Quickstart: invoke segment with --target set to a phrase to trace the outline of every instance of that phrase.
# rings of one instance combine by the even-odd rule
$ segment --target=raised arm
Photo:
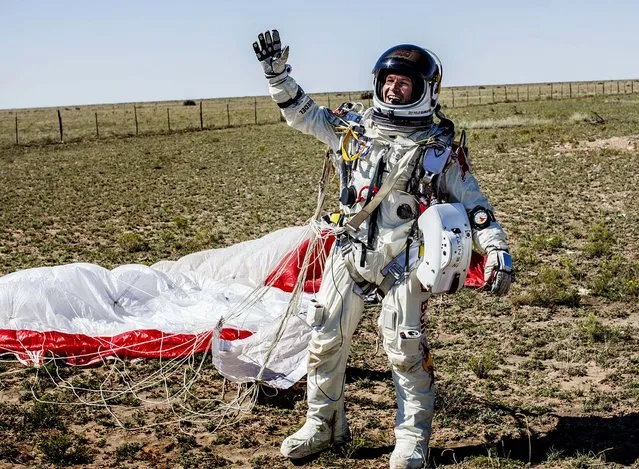
[[[333,115],[329,109],[317,105],[303,90],[289,74],[291,70],[291,66],[287,64],[289,53],[289,46],[282,47],[279,33],[276,29],[258,35],[258,41],[253,43],[253,49],[262,66],[269,83],[269,93],[280,109],[282,114],[290,126],[306,134],[313,135],[336,151],[339,147],[339,138],[334,130],[339,121]]]

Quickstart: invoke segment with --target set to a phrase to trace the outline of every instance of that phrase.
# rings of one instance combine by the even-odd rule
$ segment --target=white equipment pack
[[[472,248],[472,235],[470,223],[464,207],[461,203],[443,203],[430,206],[418,219],[418,225],[423,235],[424,245],[424,255],[417,270],[417,276],[422,285],[433,294],[454,293],[463,287],[470,263]]]

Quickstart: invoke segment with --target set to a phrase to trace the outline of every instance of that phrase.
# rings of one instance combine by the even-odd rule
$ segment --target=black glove
[[[289,55],[289,47],[286,46],[282,49],[279,33],[276,29],[271,31],[267,31],[263,34],[258,35],[259,45],[257,41],[253,43],[253,48],[257,57],[263,68],[266,77],[270,79],[277,78],[282,80],[285,79],[291,69],[286,63]]]

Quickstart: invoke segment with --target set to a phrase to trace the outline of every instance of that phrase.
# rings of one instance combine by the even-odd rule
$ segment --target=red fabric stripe
[[[309,245],[309,240],[305,240],[294,250],[288,253],[272,272],[267,277],[265,284],[278,288],[286,292],[292,292],[301,270],[301,265]],[[325,239],[323,245],[316,245],[315,251],[312,255],[304,286],[305,293],[314,293],[319,291],[325,259],[329,253],[335,238],[331,236]],[[469,269],[464,283],[465,287],[481,287],[485,284],[483,272],[485,261],[485,257],[473,250]],[[279,276],[275,275],[280,272]]]
[[[54,355],[65,359],[68,363],[76,365],[87,365],[97,363],[108,357],[115,356],[122,358],[160,358],[167,359],[184,357],[208,350],[214,331],[209,331],[198,334],[170,334],[157,330],[134,330],[111,337],[94,337],[82,334],[76,334],[53,331],[42,332],[27,330],[0,329],[0,354],[9,353],[13,354],[23,361],[32,361],[39,364],[43,357]],[[225,340],[234,340],[249,337],[254,332],[244,330],[223,328],[219,336]]]
[[[292,292],[301,271],[301,266],[309,246],[310,240],[305,240],[295,249],[287,254],[271,273],[267,277],[265,284],[279,289],[286,292]],[[324,261],[328,255],[334,242],[334,235],[324,239],[322,244],[316,244],[315,249],[310,258],[309,267],[307,271],[303,290],[307,293],[314,293],[318,291],[321,283],[322,272],[324,267]]]

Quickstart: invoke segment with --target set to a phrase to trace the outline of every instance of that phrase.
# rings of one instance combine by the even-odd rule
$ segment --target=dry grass
[[[603,464],[638,465],[639,415],[639,285],[639,217],[636,146],[600,145],[615,138],[633,142],[639,125],[638,99],[590,98],[447,108],[454,120],[467,122],[498,121],[522,115],[530,124],[470,130],[471,166],[511,238],[518,280],[508,298],[494,298],[470,289],[431,301],[429,333],[437,367],[437,406],[431,456],[433,464],[466,467],[588,467]],[[198,132],[0,149],[0,274],[35,266],[85,261],[110,267],[131,262],[150,263],[201,249],[228,245],[286,226],[304,222],[315,206],[315,185],[322,162],[322,145],[277,123]],[[301,423],[305,410],[303,385],[271,397],[262,394],[254,411],[236,425],[216,430],[200,425],[179,428],[166,424],[140,431],[117,427],[106,409],[38,404],[32,393],[46,400],[64,401],[74,397],[12,361],[0,363],[0,465],[93,464],[98,467],[293,467],[277,453],[280,441]],[[347,409],[356,438],[343,452],[326,452],[304,467],[386,467],[393,442],[394,394],[384,353],[375,353],[377,309],[369,308],[357,334],[348,373]],[[117,404],[129,428],[166,421],[173,415],[164,408],[143,406],[124,398]],[[61,372],[79,386],[100,383],[106,367],[90,369],[62,368]],[[218,396],[223,383],[209,363],[196,391],[201,396]],[[155,370],[155,362],[128,364],[131,374],[142,377]],[[594,112],[606,119],[604,124],[570,117]]]
[[[63,141],[68,143],[82,140],[211,129],[280,122],[279,111],[268,96],[174,101],[81,106],[61,106],[53,108],[0,110],[0,148],[16,144],[16,117],[19,144],[36,144],[60,142],[58,111],[60,111],[63,127]],[[494,103],[522,102],[603,95],[610,97],[639,93],[639,81],[624,80],[571,83],[547,83],[512,85],[497,85],[443,88],[442,99],[450,107],[461,107]],[[313,98],[324,106],[335,107],[345,101],[359,100],[366,92],[360,91],[315,94]],[[507,120],[496,121],[488,119],[477,123],[469,123],[469,128],[487,128],[530,124]],[[574,115],[572,119],[592,119],[592,116]],[[367,98],[362,101],[370,106],[371,100]],[[521,117],[515,117],[516,120],[530,121]]]

